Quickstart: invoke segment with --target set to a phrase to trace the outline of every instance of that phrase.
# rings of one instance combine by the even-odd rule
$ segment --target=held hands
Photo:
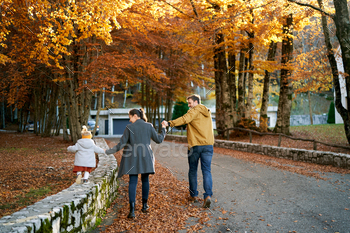
[[[167,121],[162,121],[161,125],[162,123],[162,128],[165,128],[170,125],[168,123]]]

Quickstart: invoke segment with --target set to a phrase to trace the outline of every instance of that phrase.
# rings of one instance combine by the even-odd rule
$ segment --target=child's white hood
[[[95,144],[93,140],[91,139],[79,139],[77,142],[77,144],[85,149],[89,149],[93,147]]]

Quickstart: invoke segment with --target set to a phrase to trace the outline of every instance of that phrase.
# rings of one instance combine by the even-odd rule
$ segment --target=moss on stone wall
[[[38,229],[37,233],[52,233],[52,225],[48,219],[44,219],[46,220],[41,220],[41,226],[39,230]]]
[[[68,226],[69,212],[69,207],[65,205],[66,206],[63,206],[62,220],[60,224],[61,232],[62,230],[62,229],[66,230]]]

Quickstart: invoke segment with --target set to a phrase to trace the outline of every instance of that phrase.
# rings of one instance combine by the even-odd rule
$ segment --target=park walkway
[[[203,211],[209,214],[210,220],[205,223],[203,230],[207,232],[310,232],[350,232],[350,174],[327,173],[322,175],[327,180],[318,180],[314,178],[301,175],[238,159],[228,155],[214,153],[212,164],[213,185],[212,209]],[[156,159],[161,164],[173,173],[178,179],[187,181],[187,171],[188,167],[186,154],[187,148],[186,144],[179,144],[166,141],[159,145],[152,144]],[[201,177],[201,173],[199,169],[199,190],[201,199],[203,193]],[[188,225],[195,224],[198,219],[188,219]],[[119,139],[107,139],[117,143]],[[231,153],[246,153],[236,151]],[[203,203],[197,203],[198,207]]]

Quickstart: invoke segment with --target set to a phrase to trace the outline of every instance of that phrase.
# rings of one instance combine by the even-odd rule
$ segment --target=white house
[[[347,96],[345,83],[344,70],[343,64],[341,56],[341,49],[339,45],[336,55],[335,53],[335,57],[337,64],[337,66],[339,74],[339,79],[341,91],[341,101],[344,107],[347,108],[347,101],[346,96]],[[338,112],[336,108],[335,109],[335,122],[336,124],[340,124],[343,123],[343,120]],[[334,96],[335,98],[335,94],[334,92]]]
[[[99,116],[99,122],[95,122],[99,127],[99,135],[112,136],[121,136],[126,128],[126,125],[130,124],[129,119],[128,113],[132,108],[114,108],[116,109],[101,110]],[[268,106],[268,112],[267,110],[268,120],[268,127],[274,127],[276,123],[277,117],[277,106]],[[216,107],[209,107],[212,114],[213,122],[213,128],[216,129]],[[90,118],[95,119],[98,110],[90,110]],[[164,114],[163,112],[164,108],[161,108],[161,112],[160,114],[163,119]],[[258,120],[257,123],[258,125]]]

